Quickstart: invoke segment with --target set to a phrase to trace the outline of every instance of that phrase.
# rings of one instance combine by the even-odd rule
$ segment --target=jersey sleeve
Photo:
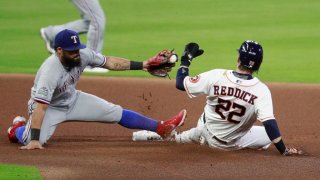
[[[272,119],[275,119],[273,112],[273,106],[272,97],[269,89],[267,88],[263,90],[264,94],[262,97],[263,98],[258,98],[256,102],[257,103],[255,107],[256,107],[255,112],[256,110],[257,118],[258,120],[262,122]]]
[[[210,86],[215,75],[215,71],[213,70],[211,71],[205,72],[193,77],[187,76],[184,80],[184,86],[186,91],[190,98],[195,97],[206,94],[209,94],[210,88]]]
[[[34,100],[40,103],[49,104],[50,104],[53,94],[57,86],[57,79],[53,76],[50,77],[49,75],[41,75],[39,79],[37,85],[35,93]]]
[[[100,67],[104,66],[107,60],[107,57],[88,48],[84,48],[86,49],[80,50],[81,59],[85,65],[88,65],[94,67]]]

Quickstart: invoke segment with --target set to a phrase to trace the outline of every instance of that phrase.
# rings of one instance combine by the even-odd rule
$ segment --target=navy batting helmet
[[[259,68],[262,62],[263,58],[263,51],[262,47],[258,42],[250,40],[246,40],[248,41],[243,42],[238,50],[239,54],[240,64],[245,67],[251,70],[255,71],[259,70]]]

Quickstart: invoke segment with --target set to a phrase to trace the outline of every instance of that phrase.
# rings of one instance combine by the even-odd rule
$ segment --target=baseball
[[[169,61],[170,63],[174,63],[177,62],[178,58],[176,54],[174,54],[170,57]]]
[[[304,155],[305,154],[304,151],[300,150],[298,150],[297,153],[299,155]]]

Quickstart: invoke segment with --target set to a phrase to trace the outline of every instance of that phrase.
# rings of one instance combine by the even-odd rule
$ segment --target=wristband
[[[143,68],[143,62],[131,61],[130,62],[130,70],[142,70]]]
[[[181,60],[181,64],[179,65],[189,67],[191,63],[191,60],[186,56],[182,56]]]
[[[280,153],[283,154],[286,152],[286,147],[283,142],[283,140],[278,141],[280,142],[274,143],[274,144]]]
[[[181,65],[177,72],[176,79],[176,88],[180,90],[185,91],[184,83],[184,79],[189,75],[189,71],[188,67],[182,65],[182,67]]]
[[[31,129],[31,140],[39,140],[40,134],[40,129],[32,128]]]

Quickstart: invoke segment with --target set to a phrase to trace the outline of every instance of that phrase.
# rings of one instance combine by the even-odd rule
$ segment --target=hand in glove
[[[185,49],[181,58],[181,65],[186,66],[190,66],[192,59],[201,55],[205,52],[203,51],[205,50],[199,49],[199,45],[196,43],[190,42],[192,43],[187,44],[185,47]]]

